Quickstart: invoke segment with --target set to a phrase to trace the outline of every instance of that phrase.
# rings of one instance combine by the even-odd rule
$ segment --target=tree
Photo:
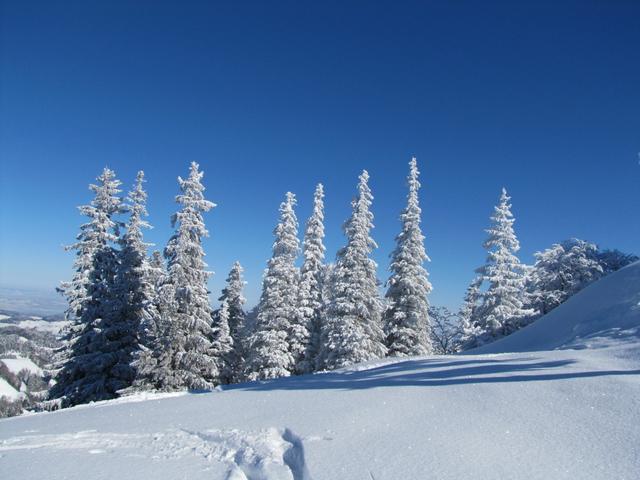
[[[488,237],[483,246],[488,250],[487,263],[477,271],[488,284],[487,290],[482,296],[482,302],[478,309],[478,326],[481,332],[475,339],[476,344],[488,343],[496,339],[510,334],[525,325],[535,312],[524,307],[525,283],[524,268],[515,253],[519,250],[520,246],[513,228],[514,219],[511,211],[510,198],[503,187],[499,203],[495,208],[491,218],[492,224],[487,231]]]
[[[119,262],[115,283],[116,296],[119,302],[119,320],[122,324],[122,328],[127,328],[131,330],[131,341],[133,345],[134,355],[139,349],[139,342],[146,340],[146,334],[157,321],[158,313],[155,303],[155,270],[151,266],[147,256],[147,248],[151,245],[143,241],[143,228],[152,228],[145,218],[148,214],[146,208],[147,194],[144,189],[144,172],[140,171],[137,175],[135,186],[128,196],[125,208],[130,214],[126,230],[119,242],[121,247],[118,253]]]
[[[204,198],[203,174],[197,163],[192,162],[188,179],[177,178],[181,192],[175,199],[181,209],[172,216],[172,226],[176,229],[163,252],[167,261],[167,273],[158,289],[158,303],[160,314],[158,337],[150,351],[142,356],[139,368],[139,379],[137,383],[158,390],[166,391],[186,389],[197,390],[212,389],[215,385],[216,360],[213,355],[212,311],[208,298],[207,281],[210,275],[206,268],[202,246],[202,238],[209,235],[202,216],[216,205]]]
[[[298,313],[299,323],[298,335],[294,344],[298,347],[293,350],[296,364],[296,373],[307,373],[314,370],[320,344],[320,326],[323,313],[323,284],[325,247],[323,243],[324,235],[324,194],[322,184],[318,184],[315,190],[313,212],[307,222],[303,244],[303,254],[304,260],[300,275],[299,300],[299,309]]]
[[[347,245],[338,252],[332,278],[331,297],[322,331],[322,344],[319,363],[323,368],[331,369],[382,357],[386,354],[387,350],[384,344],[384,335],[381,324],[382,303],[378,292],[377,265],[370,255],[372,251],[377,245],[370,235],[370,231],[373,227],[373,216],[370,210],[373,197],[368,185],[369,175],[364,170],[359,178],[358,194],[352,203],[352,214],[343,227],[347,240]]]
[[[388,287],[386,294],[388,305],[384,317],[386,341],[389,356],[427,355],[432,353],[429,317],[429,305],[427,297],[432,288],[428,278],[428,274],[423,265],[425,261],[429,260],[424,247],[424,236],[421,230],[421,210],[419,205],[418,192],[420,187],[416,157],[410,160],[410,172],[408,178],[409,191],[407,206],[401,215],[402,229],[396,238],[396,249],[391,253],[390,277],[387,283]]]
[[[214,318],[214,322],[212,331],[213,335],[212,348],[212,355],[214,359],[215,367],[212,374],[214,384],[227,384],[232,382],[234,377],[233,364],[233,360],[234,342],[230,332],[229,320],[230,316],[229,304],[224,299],[220,308]]]
[[[246,315],[243,309],[246,300],[243,295],[243,291],[245,282],[242,277],[243,269],[240,263],[236,261],[233,265],[226,280],[226,284],[219,299],[222,304],[226,304],[228,317],[227,320],[233,344],[233,350],[228,356],[231,372],[231,381],[239,381],[243,378],[244,372],[244,363],[248,344],[245,320]]]
[[[542,252],[535,253],[536,261],[529,273],[527,284],[531,307],[543,315],[551,311],[570,297],[596,280],[636,260],[637,257],[617,251],[601,251],[595,244],[574,238],[554,245]]]
[[[460,350],[475,347],[476,339],[482,332],[478,322],[478,312],[479,302],[482,296],[480,290],[484,278],[479,274],[472,282],[465,293],[464,302],[459,312],[460,326],[461,331],[460,336]]]
[[[460,350],[461,344],[462,332],[460,320],[458,316],[445,307],[429,306],[429,315],[431,327],[430,330],[431,341],[433,346],[433,353],[440,355],[447,355],[455,353]]]
[[[250,380],[275,378],[289,375],[294,372],[295,360],[291,348],[292,325],[296,323],[298,296],[298,271],[295,264],[299,249],[299,242],[297,236],[297,221],[294,209],[296,202],[294,194],[287,192],[285,201],[280,205],[280,220],[274,231],[275,239],[272,256],[268,263],[263,282],[262,292],[259,304],[255,331],[252,335],[250,343],[250,352],[247,362],[247,376]]]
[[[66,338],[67,347],[63,365],[56,375],[56,383],[50,391],[50,398],[56,399],[62,407],[93,401],[114,398],[119,390],[128,387],[133,380],[134,372],[130,365],[132,353],[137,343],[132,331],[119,314],[120,304],[116,296],[115,279],[118,269],[118,254],[114,247],[119,237],[119,224],[114,217],[123,212],[122,200],[119,196],[121,183],[112,170],[105,168],[95,184],[89,185],[95,196],[90,205],[80,206],[80,211],[89,218],[89,222],[83,225],[77,246],[80,258],[91,251],[91,265],[87,278],[85,298],[79,303],[78,291],[68,297],[70,301],[70,310],[80,316]]]

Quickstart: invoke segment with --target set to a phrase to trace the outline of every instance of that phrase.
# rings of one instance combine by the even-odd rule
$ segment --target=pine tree
[[[334,269],[332,274],[331,299],[327,309],[326,320],[323,325],[322,342],[319,364],[324,368],[331,369],[382,357],[386,354],[387,350],[384,344],[384,335],[381,324],[382,302],[379,296],[375,261],[368,256],[377,245],[369,234],[373,226],[373,216],[370,210],[373,197],[368,185],[369,174],[364,170],[359,178],[358,195],[352,203],[353,213],[343,227],[347,240],[347,245],[338,252]]]
[[[181,208],[172,218],[172,225],[176,229],[165,249],[165,257],[167,261],[167,273],[158,289],[158,301],[160,316],[158,337],[153,348],[140,359],[138,384],[165,391],[188,389],[197,390],[214,388],[216,363],[212,353],[212,311],[208,299],[207,280],[211,273],[207,271],[201,239],[209,235],[204,223],[203,214],[216,205],[204,198],[204,187],[201,182],[203,175],[197,163],[192,162],[188,179],[177,178],[182,193],[175,197]]]
[[[396,238],[397,245],[391,256],[390,276],[386,296],[388,307],[385,312],[385,324],[386,342],[389,356],[427,355],[432,353],[432,349],[427,296],[432,288],[428,278],[428,274],[423,265],[425,261],[429,260],[424,247],[424,236],[420,228],[421,216],[418,195],[420,184],[418,178],[419,173],[415,156],[410,160],[410,172],[408,178],[409,191],[407,206],[401,215],[402,230]]]
[[[228,355],[231,372],[231,377],[230,381],[236,382],[241,381],[244,375],[244,367],[246,352],[248,348],[247,332],[245,325],[245,319],[246,315],[243,308],[246,301],[243,295],[243,291],[245,282],[242,277],[243,269],[240,263],[236,261],[233,265],[226,280],[226,285],[219,299],[220,302],[227,305],[228,313],[228,318],[227,320],[231,337],[233,341],[233,351]]]
[[[325,248],[323,243],[324,235],[324,194],[322,184],[318,184],[315,191],[313,212],[307,222],[303,244],[303,253],[304,261],[301,268],[300,279],[298,316],[299,326],[298,349],[294,350],[294,355],[297,373],[307,373],[314,370],[320,344],[320,325],[323,314],[323,277],[325,268],[324,263]]]
[[[297,299],[298,271],[295,264],[299,249],[299,242],[297,236],[297,221],[294,208],[296,202],[294,194],[288,192],[285,200],[280,207],[280,220],[274,231],[275,238],[272,257],[269,261],[263,281],[263,288],[258,310],[256,329],[251,338],[249,356],[247,360],[247,376],[250,380],[275,378],[290,375],[294,370],[294,359],[290,345],[292,325],[296,321],[297,311]]]
[[[212,354],[214,361],[215,367],[212,373],[213,382],[217,385],[231,383],[234,377],[233,363],[234,342],[230,332],[229,320],[230,316],[230,309],[227,301],[223,300],[220,308],[214,317],[212,344]]]
[[[80,211],[90,219],[88,223],[83,225],[77,248],[81,256],[91,251],[91,265],[87,279],[85,299],[78,305],[79,296],[70,295],[70,309],[77,308],[74,313],[80,314],[66,339],[67,347],[64,363],[56,375],[56,383],[50,391],[50,398],[56,399],[63,407],[98,400],[114,398],[118,390],[128,387],[133,380],[134,372],[130,365],[131,357],[136,341],[132,331],[119,315],[121,305],[117,298],[115,280],[118,269],[118,254],[113,245],[118,241],[120,224],[114,217],[123,212],[122,199],[118,196],[120,183],[112,170],[105,167],[96,184],[89,187],[96,194],[91,204],[80,207]]]
[[[482,296],[482,303],[478,308],[478,327],[482,333],[475,339],[477,344],[487,343],[512,333],[523,326],[535,312],[524,307],[525,281],[524,268],[515,254],[519,250],[520,246],[513,228],[514,219],[511,211],[510,198],[503,187],[499,203],[495,208],[491,219],[493,225],[486,231],[489,235],[483,246],[488,250],[487,263],[477,271],[488,284],[487,290]]]

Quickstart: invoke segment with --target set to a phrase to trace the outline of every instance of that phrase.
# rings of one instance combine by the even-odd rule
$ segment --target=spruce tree
[[[212,332],[212,355],[215,367],[211,373],[213,382],[217,385],[232,383],[234,376],[233,363],[234,342],[230,333],[230,328],[229,324],[230,312],[229,306],[227,301],[223,300],[220,308],[214,317]]]
[[[248,340],[245,322],[246,315],[243,308],[246,301],[243,295],[243,291],[245,282],[242,277],[243,269],[240,263],[237,260],[233,265],[226,280],[226,284],[219,299],[220,302],[227,305],[228,313],[228,318],[227,320],[231,337],[233,342],[233,351],[228,355],[231,372],[231,381],[237,382],[242,380],[244,376],[244,366]]]
[[[297,373],[307,373],[314,370],[320,342],[320,325],[323,314],[323,277],[325,268],[324,263],[325,248],[323,243],[324,235],[324,194],[322,184],[318,184],[315,190],[313,212],[307,222],[303,243],[303,264],[301,268],[300,277],[298,321],[300,326],[298,331],[303,334],[298,339],[297,345],[298,349],[294,351]]]
[[[148,214],[146,208],[147,193],[144,189],[144,172],[140,171],[137,175],[135,186],[127,198],[126,209],[130,214],[125,233],[120,240],[120,245],[118,271],[116,278],[116,292],[120,307],[118,314],[124,327],[131,329],[135,350],[138,350],[138,344],[157,321],[158,314],[155,303],[155,272],[152,268],[147,257],[147,248],[151,245],[143,241],[143,228],[152,228],[145,219]]]
[[[480,291],[481,285],[483,280],[483,276],[477,276],[468,287],[464,297],[464,301],[459,313],[461,331],[460,348],[464,350],[475,345],[475,340],[481,333],[478,323],[478,305],[482,295]]]
[[[483,245],[488,251],[487,263],[477,271],[488,285],[487,289],[482,296],[482,302],[478,309],[478,318],[477,325],[481,333],[476,338],[476,344],[488,343],[496,339],[510,334],[522,327],[533,314],[533,310],[524,307],[525,283],[525,269],[515,254],[520,248],[513,226],[515,220],[511,212],[510,198],[503,187],[499,202],[491,218],[492,224],[487,231],[488,237]]]
[[[391,275],[387,283],[388,287],[386,294],[388,305],[384,317],[385,323],[386,343],[389,356],[427,355],[432,353],[432,349],[427,296],[432,288],[428,278],[428,274],[423,265],[425,261],[429,260],[424,247],[424,236],[420,228],[421,216],[418,195],[420,184],[418,178],[419,173],[415,157],[410,160],[410,172],[408,178],[409,193],[407,206],[401,215],[402,229],[396,239],[397,246],[391,255]]]
[[[212,311],[208,298],[207,281],[210,275],[206,268],[202,246],[202,238],[208,236],[203,217],[204,213],[212,209],[216,205],[204,198],[204,187],[201,182],[203,175],[197,163],[192,162],[188,179],[178,178],[181,194],[176,196],[176,201],[180,206],[180,210],[172,216],[172,225],[176,230],[166,246],[164,254],[167,261],[167,272],[158,288],[158,305],[160,314],[158,337],[153,346],[141,359],[137,384],[164,391],[187,389],[195,390],[210,389],[215,386],[216,363],[212,353]]]
[[[347,240],[347,245],[338,252],[332,275],[331,300],[327,309],[326,320],[322,326],[322,343],[319,363],[323,368],[332,369],[373,359],[384,357],[387,351],[384,342],[384,335],[381,324],[382,304],[378,291],[377,265],[370,255],[372,251],[377,245],[370,235],[370,231],[373,227],[373,216],[370,210],[373,197],[368,185],[369,176],[366,170],[359,176],[358,194],[352,203],[352,214],[343,227]]]
[[[121,182],[117,180],[113,171],[105,167],[96,184],[89,185],[95,195],[90,205],[80,206],[80,211],[90,219],[82,228],[77,247],[80,257],[91,251],[91,265],[87,278],[85,299],[80,304],[74,303],[80,299],[75,295],[69,296],[71,313],[79,314],[66,339],[66,352],[61,369],[56,374],[56,383],[50,391],[50,398],[57,400],[62,407],[87,402],[114,398],[118,391],[129,386],[133,380],[134,372],[130,365],[131,356],[136,344],[136,338],[129,327],[119,314],[121,304],[117,296],[115,279],[118,271],[118,254],[114,247],[118,240],[120,223],[114,218],[123,211],[122,199],[119,195]]]
[[[295,264],[299,249],[299,241],[297,237],[297,221],[294,209],[296,196],[288,191],[285,201],[280,205],[280,220],[274,231],[275,238],[272,257],[269,261],[263,281],[263,288],[259,304],[255,331],[252,335],[250,343],[250,351],[247,361],[247,377],[252,380],[259,379],[267,379],[288,376],[294,371],[295,364],[290,345],[292,326],[296,321],[298,296],[297,292],[298,280],[298,271]]]

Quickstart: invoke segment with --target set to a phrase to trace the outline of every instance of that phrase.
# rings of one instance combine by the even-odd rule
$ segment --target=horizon
[[[640,132],[639,63],[633,61],[640,38],[636,23],[640,3],[624,2],[608,5],[575,1],[556,5],[452,5],[444,3],[392,5],[311,5],[250,3],[238,5],[195,3],[180,9],[162,2],[150,14],[147,3],[86,4],[70,1],[64,8],[44,2],[4,5],[2,19],[0,113],[0,222],[0,286],[53,291],[60,281],[70,279],[73,256],[61,247],[72,242],[83,220],[75,208],[91,200],[87,187],[106,165],[115,170],[126,194],[138,170],[146,171],[151,229],[144,237],[162,250],[171,233],[169,218],[176,208],[177,176],[187,176],[190,160],[198,162],[205,174],[206,197],[218,205],[204,217],[211,236],[203,242],[210,270],[216,272],[209,284],[214,305],[233,261],[239,260],[245,269],[247,308],[257,304],[262,273],[270,256],[277,210],[287,190],[296,194],[300,238],[317,182],[325,185],[327,262],[344,243],[341,225],[347,219],[360,170],[369,170],[371,181],[379,279],[384,282],[406,195],[407,162],[415,154],[420,171],[422,220],[432,291],[429,302],[455,309],[486,255],[482,242],[502,186],[511,194],[522,261],[531,265],[534,253],[573,236],[608,248],[639,254],[638,195]]]

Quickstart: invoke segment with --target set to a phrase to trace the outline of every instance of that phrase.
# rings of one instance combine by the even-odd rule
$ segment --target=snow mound
[[[636,262],[595,282],[578,293],[549,313],[523,329],[505,338],[488,345],[471,350],[470,354],[539,351],[566,348],[578,349],[601,348],[606,346],[624,344],[635,351],[634,355],[640,355],[640,262]]]

